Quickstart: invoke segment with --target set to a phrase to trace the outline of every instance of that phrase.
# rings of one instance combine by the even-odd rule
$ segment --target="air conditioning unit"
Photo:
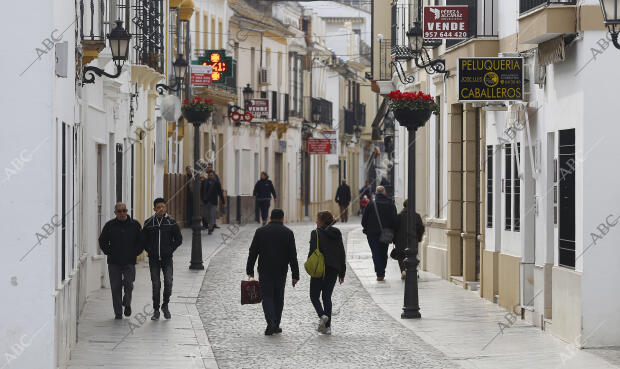
[[[259,70],[259,77],[258,75],[259,84],[264,85],[268,85],[272,82],[270,82],[271,74],[269,69],[265,67],[261,67]]]

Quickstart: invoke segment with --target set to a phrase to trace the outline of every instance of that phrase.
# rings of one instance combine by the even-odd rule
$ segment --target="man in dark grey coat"
[[[376,189],[376,195],[374,200],[368,203],[364,210],[362,221],[363,231],[366,235],[371,250],[377,281],[383,281],[388,258],[388,248],[389,244],[380,241],[380,237],[383,229],[390,229],[394,231],[398,228],[398,217],[396,208],[392,200],[387,197],[385,188],[379,185]]]
[[[262,304],[266,320],[268,325],[265,331],[265,335],[283,332],[279,327],[283,309],[285,286],[289,264],[292,272],[292,285],[295,286],[299,279],[299,271],[294,234],[290,229],[283,225],[284,213],[281,209],[272,209],[270,223],[256,230],[249,252],[246,268],[247,276],[254,278],[254,266],[258,257],[258,268],[261,294],[263,299]]]
[[[131,305],[133,286],[135,279],[135,270],[136,258],[144,249],[142,232],[140,224],[127,215],[127,206],[123,203],[117,203],[114,208],[115,218],[107,222],[103,228],[98,241],[101,249],[107,256],[108,267],[113,306],[115,314],[115,319],[122,319],[122,307],[125,307],[124,312],[125,316],[131,316]],[[124,288],[124,297],[122,293]]]

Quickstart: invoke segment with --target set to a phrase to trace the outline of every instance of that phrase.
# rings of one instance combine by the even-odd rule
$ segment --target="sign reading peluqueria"
[[[523,100],[523,58],[491,58],[459,58],[458,63],[458,101],[496,101]]]

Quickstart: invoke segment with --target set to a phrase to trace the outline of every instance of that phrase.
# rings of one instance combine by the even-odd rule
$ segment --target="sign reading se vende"
[[[255,116],[259,116],[268,115],[269,113],[269,99],[251,99],[248,104],[248,111],[254,115]]]
[[[500,101],[523,100],[523,58],[490,58],[459,58],[458,63],[458,97],[459,101]]]
[[[212,72],[213,70],[211,66],[195,65],[191,65],[191,83],[198,86],[211,85],[212,83]]]
[[[424,38],[435,39],[463,39],[468,37],[468,5],[462,6],[428,6],[424,7]]]

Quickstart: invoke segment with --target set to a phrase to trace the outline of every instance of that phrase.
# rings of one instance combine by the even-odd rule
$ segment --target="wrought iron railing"
[[[520,0],[519,5],[520,13],[524,13],[536,8],[544,6],[548,6],[553,4],[564,5],[576,5],[576,0]]]
[[[163,28],[164,22],[163,18],[164,14],[163,4],[163,0],[137,0],[132,7],[131,32],[133,36],[133,49],[131,59],[134,64],[146,65],[161,73],[164,71],[164,37]]]
[[[372,62],[379,64],[374,66],[374,70],[376,74],[372,77],[376,80],[391,80],[394,72],[393,67],[391,63],[392,59],[391,52],[392,54],[392,44],[391,39],[384,39],[379,42],[379,51],[378,60]]]
[[[354,118],[358,125],[363,126],[365,126],[366,116],[366,105],[362,103],[357,102],[353,102],[351,107],[354,114]]]
[[[332,106],[332,102],[321,98],[311,98],[311,117],[312,122],[317,123],[323,124],[331,126],[333,123],[332,114],[333,110]],[[315,115],[318,115],[319,119],[317,120],[315,119]]]
[[[497,20],[499,8],[499,0],[447,0],[447,5],[468,5],[468,39],[452,40],[446,40],[446,47],[450,47],[473,38],[488,37],[496,37],[498,34],[498,22]]]
[[[355,134],[354,133],[355,127],[357,126],[357,122],[355,118],[355,114],[353,110],[344,109],[344,134],[351,135]]]
[[[79,31],[81,40],[96,41],[105,41],[106,36],[105,27],[106,6],[104,0],[100,0],[96,1],[92,0],[89,1],[79,0],[79,10],[80,14],[79,21]]]

